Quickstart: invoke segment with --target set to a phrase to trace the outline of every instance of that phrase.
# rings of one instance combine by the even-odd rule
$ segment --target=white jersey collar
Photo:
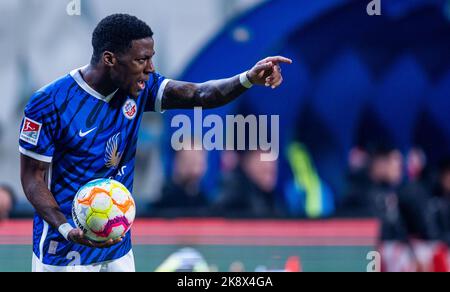
[[[117,93],[118,89],[114,91],[114,92],[107,96],[105,96],[99,93],[87,84],[85,80],[83,78],[80,73],[81,70],[84,69],[90,65],[86,65],[86,66],[76,69],[70,72],[70,74],[80,87],[88,93],[96,98],[104,101],[108,103],[114,96]]]

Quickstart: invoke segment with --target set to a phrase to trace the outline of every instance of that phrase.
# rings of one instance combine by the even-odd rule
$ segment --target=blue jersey
[[[151,74],[145,88],[137,98],[127,96],[118,91],[106,97],[93,90],[83,79],[78,69],[39,90],[33,95],[25,109],[20,132],[19,149],[22,154],[40,161],[51,163],[48,179],[49,188],[69,223],[75,226],[71,214],[72,201],[79,188],[92,180],[102,178],[112,178],[122,183],[132,192],[136,149],[139,128],[144,112],[151,111],[161,112],[162,95],[169,80],[158,74]],[[39,216],[35,214],[33,230],[33,251],[43,264],[58,266],[77,265],[87,265],[117,259],[127,254],[131,248],[131,236],[129,231],[122,242],[107,249],[97,249],[75,244],[64,239],[57,230],[51,227]]]

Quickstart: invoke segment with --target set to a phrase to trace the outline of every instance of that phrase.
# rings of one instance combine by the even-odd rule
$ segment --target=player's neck
[[[104,96],[107,96],[117,90],[117,87],[115,87],[110,79],[108,78],[103,69],[96,66],[89,65],[81,70],[80,73],[85,82],[93,89]]]

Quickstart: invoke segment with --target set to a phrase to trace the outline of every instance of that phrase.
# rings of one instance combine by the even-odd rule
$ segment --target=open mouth
[[[143,80],[139,80],[137,83],[138,86],[140,90],[144,90],[146,85],[145,81]]]

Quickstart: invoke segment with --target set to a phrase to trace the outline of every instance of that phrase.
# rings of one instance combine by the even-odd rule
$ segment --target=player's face
[[[144,90],[149,78],[149,74],[153,73],[155,70],[152,59],[155,53],[154,48],[154,42],[152,38],[147,38],[143,39],[132,41],[132,47],[125,53],[117,55],[117,62],[111,69],[111,77],[115,84],[122,90],[135,97],[138,97],[140,93]]]

